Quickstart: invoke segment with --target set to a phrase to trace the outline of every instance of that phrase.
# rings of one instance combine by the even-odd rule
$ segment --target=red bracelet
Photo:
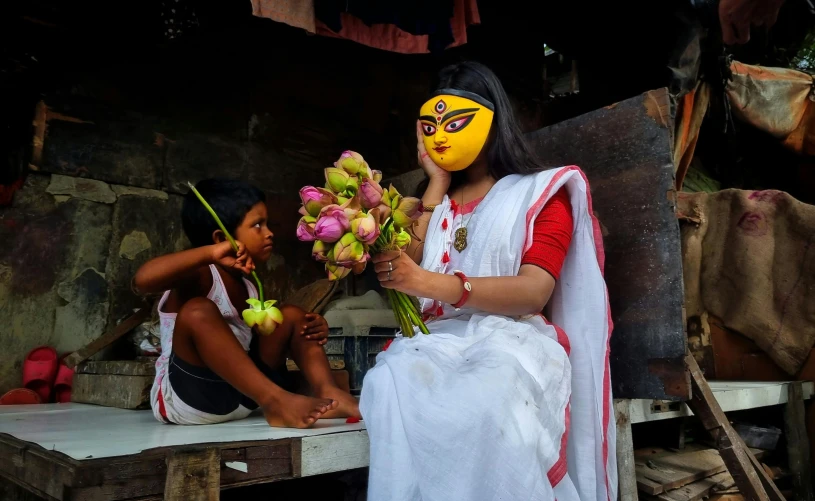
[[[457,312],[467,301],[470,293],[472,289],[472,286],[467,276],[460,270],[456,270],[452,273],[456,276],[462,281],[463,289],[463,293],[461,299],[456,303],[452,305]]]

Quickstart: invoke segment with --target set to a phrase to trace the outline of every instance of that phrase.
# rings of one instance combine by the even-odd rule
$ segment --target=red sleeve
[[[555,279],[559,279],[561,269],[570,244],[573,231],[573,222],[572,209],[568,194],[565,188],[560,188],[547,202],[535,220],[533,227],[533,244],[523,256],[522,264],[530,264],[538,266],[551,274]]]

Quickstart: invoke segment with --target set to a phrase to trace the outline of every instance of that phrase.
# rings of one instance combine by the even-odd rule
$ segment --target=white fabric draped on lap
[[[431,334],[397,339],[365,376],[360,407],[371,441],[370,474],[368,492],[369,501],[616,500],[615,428],[612,423],[607,347],[612,328],[603,273],[604,256],[598,224],[593,215],[586,176],[576,167],[563,167],[528,176],[512,175],[500,180],[471,215],[464,216],[469,236],[467,249],[460,253],[452,249],[453,233],[461,224],[461,215],[454,211],[448,198],[434,210],[425,242],[423,268],[445,274],[459,268],[469,277],[516,276],[524,253],[531,246],[534,220],[551,195],[565,185],[571,198],[575,232],[549,306],[552,324],[539,315],[522,318],[510,318],[465,308],[459,311],[426,298],[421,300],[423,310],[439,317],[428,324]]]

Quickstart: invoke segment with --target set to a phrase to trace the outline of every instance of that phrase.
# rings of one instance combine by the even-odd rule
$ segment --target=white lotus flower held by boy
[[[257,327],[258,332],[263,335],[269,335],[273,333],[277,326],[283,322],[283,316],[281,311],[277,308],[273,306],[278,301],[272,300],[268,300],[264,302],[253,298],[246,299],[251,308],[243,310],[242,316],[246,324],[250,327]]]

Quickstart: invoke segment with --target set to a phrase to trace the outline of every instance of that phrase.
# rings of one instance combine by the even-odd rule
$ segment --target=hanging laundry
[[[345,1],[329,0],[314,0],[315,9],[317,33],[326,36],[351,40],[372,47],[399,53],[410,54],[436,52],[444,49],[462,45],[467,41],[467,26],[481,23],[476,0],[454,0],[449,2],[452,12],[445,10],[448,2],[444,2],[442,7],[432,6],[421,9],[412,5],[406,7],[402,5],[375,6],[373,2],[354,2],[349,6]],[[434,17],[421,17],[422,12],[435,11]],[[439,19],[441,15],[449,16],[443,24]],[[387,20],[393,23],[378,23],[374,20]],[[449,29],[450,36],[445,35]],[[360,12],[362,17],[356,16]]]
[[[317,33],[315,21],[315,6],[313,0],[252,0],[253,16],[266,18],[295,27],[303,29],[312,34]]]

